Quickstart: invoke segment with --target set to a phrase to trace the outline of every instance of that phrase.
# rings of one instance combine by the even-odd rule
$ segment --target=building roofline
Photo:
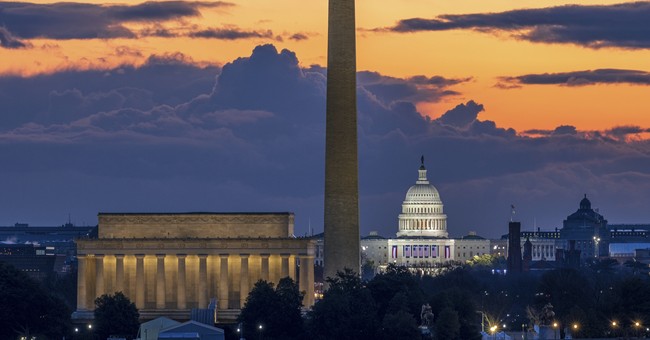
[[[294,215],[294,212],[99,212],[97,216],[116,216],[139,215]]]

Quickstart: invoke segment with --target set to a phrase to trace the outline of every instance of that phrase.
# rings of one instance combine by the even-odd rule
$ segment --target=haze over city
[[[101,3],[0,2],[0,154],[3,161],[0,170],[0,224],[58,225],[71,216],[76,224],[97,224],[97,212],[246,211],[295,211],[297,235],[322,230],[324,161],[327,1],[251,0],[222,2],[141,2]],[[362,0],[357,1],[357,32],[361,235],[373,230],[391,236],[397,229],[397,217],[407,189],[415,182],[421,154],[444,203],[450,234],[459,236],[471,230],[490,238],[504,233],[513,203],[523,229],[560,227],[564,218],[576,209],[584,193],[611,223],[650,222],[650,180],[649,105],[650,2],[582,1],[577,6],[565,1],[394,1],[378,5],[376,1]]]

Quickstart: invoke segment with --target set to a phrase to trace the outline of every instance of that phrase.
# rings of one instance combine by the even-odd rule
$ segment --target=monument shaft
[[[355,0],[329,0],[328,45],[326,142],[325,197],[324,233],[325,249],[324,277],[334,277],[336,272],[348,267],[358,273],[360,268],[360,244],[358,190],[357,126],[356,76]]]

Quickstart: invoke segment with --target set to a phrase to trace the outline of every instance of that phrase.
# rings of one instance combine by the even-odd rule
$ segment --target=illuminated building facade
[[[426,168],[422,157],[416,183],[408,189],[402,205],[402,211],[398,218],[398,230],[396,238],[383,238],[374,233],[361,239],[362,260],[371,262],[379,272],[390,263],[415,269],[422,270],[423,274],[428,274],[427,268],[434,268],[456,263],[462,263],[475,257],[490,253],[490,240],[485,239],[473,233],[462,238],[448,238],[447,223],[447,217],[444,213],[442,200],[438,191],[428,180]]]
[[[103,294],[121,291],[135,303],[143,319],[149,319],[164,315],[176,319],[188,319],[192,308],[205,309],[212,298],[217,300],[217,314],[226,319],[236,317],[254,283],[260,279],[276,283],[283,277],[289,276],[298,282],[300,290],[305,292],[304,306],[313,305],[313,282],[314,241],[293,236],[294,218],[293,213],[187,213],[143,214],[99,213],[98,239],[81,239],[77,241],[78,263],[78,293],[77,310],[72,317],[76,319],[91,319],[94,307],[93,300]],[[297,268],[300,263],[310,263],[302,269]]]

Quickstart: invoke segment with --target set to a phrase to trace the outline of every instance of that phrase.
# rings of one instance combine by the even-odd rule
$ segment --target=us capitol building
[[[414,185],[409,188],[403,201],[401,213],[398,217],[398,230],[395,238],[385,238],[374,232],[361,239],[362,263],[371,263],[379,272],[390,263],[422,270],[426,275],[429,269],[452,263],[464,262],[474,257],[490,253],[490,240],[482,238],[473,233],[462,238],[449,238],[447,228],[447,217],[444,213],[444,206],[439,193],[435,186],[428,181],[426,168],[422,157],[417,180]],[[322,265],[322,255],[322,239],[318,239],[316,263]]]

